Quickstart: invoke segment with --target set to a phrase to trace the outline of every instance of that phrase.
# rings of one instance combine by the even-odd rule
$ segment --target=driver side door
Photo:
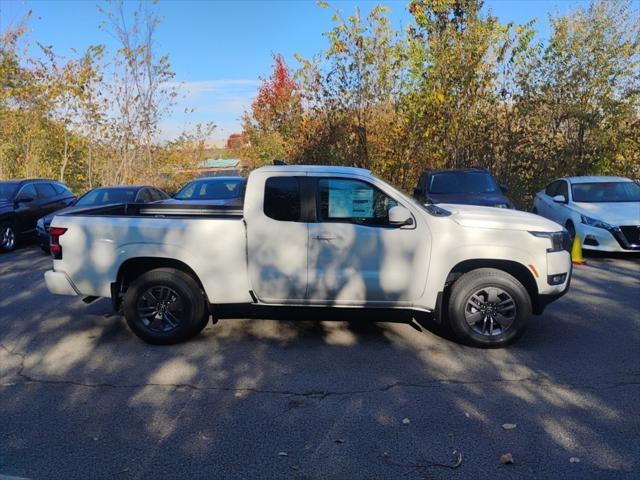
[[[414,214],[413,225],[397,226],[389,223],[389,209],[401,203],[367,181],[358,179],[319,177],[316,186],[316,221],[309,224],[308,283],[306,299],[308,303],[328,305],[390,305],[409,304],[422,294],[427,276],[427,263],[429,244],[429,236],[415,224],[420,218]]]

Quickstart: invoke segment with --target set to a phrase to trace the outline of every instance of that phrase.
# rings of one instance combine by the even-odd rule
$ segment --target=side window
[[[300,217],[300,190],[299,179],[296,177],[271,177],[266,180],[264,198],[264,211],[265,215],[273,219],[281,221],[299,221]]]
[[[157,200],[164,200],[170,198],[168,194],[167,194],[162,190],[158,189],[154,189],[155,195],[156,193]]]
[[[320,179],[318,183],[318,190],[319,200],[318,204],[319,212],[319,220],[324,221],[344,222],[367,225],[389,225],[388,213],[390,208],[398,204],[392,199],[375,187],[363,181],[342,179]]]
[[[568,186],[566,181],[559,181],[559,185],[555,195],[562,195],[565,197],[565,201],[569,199],[568,192]]]
[[[34,184],[29,183],[29,184],[24,185],[21,189],[18,195],[19,198],[29,196],[33,198],[37,198],[38,196]]]
[[[150,190],[149,188],[150,196],[150,201],[154,202],[160,200],[161,198],[160,194],[159,193],[156,189],[152,188]]]
[[[53,187],[49,183],[39,182],[41,183],[36,183],[35,185],[38,195],[39,198],[48,198],[53,197],[57,195]]]
[[[547,186],[545,190],[546,195],[552,197],[558,194],[557,192],[560,185],[560,181],[554,181]]]
[[[57,194],[72,195],[73,195],[71,191],[65,186],[59,183],[54,183],[50,184],[52,185]]]
[[[138,202],[147,203],[152,201],[152,197],[150,193],[149,189],[145,188],[139,191],[135,201]]]

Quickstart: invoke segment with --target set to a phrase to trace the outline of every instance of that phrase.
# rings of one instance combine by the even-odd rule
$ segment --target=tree
[[[112,4],[112,9],[102,10],[106,19],[103,27],[114,35],[121,44],[115,56],[107,85],[109,98],[113,103],[112,108],[118,113],[110,116],[106,135],[117,153],[113,167],[113,183],[128,182],[139,176],[142,170],[152,168],[153,159],[152,152],[161,117],[168,112],[176,95],[175,89],[169,82],[175,76],[171,69],[168,55],[158,55],[155,49],[155,36],[160,20],[152,8],[153,4],[141,1],[133,11],[130,24],[126,9],[128,4],[121,0]]]
[[[298,86],[292,77],[289,69],[281,55],[274,55],[273,71],[270,77],[262,80],[255,99],[252,104],[249,112],[245,112],[243,119],[243,138],[246,146],[240,150],[243,157],[254,165],[270,164],[273,160],[287,158],[290,154],[287,140],[293,138],[299,123],[301,107]]]
[[[325,35],[329,41],[329,49],[309,60],[298,57],[302,65],[298,73],[302,86],[302,92],[305,109],[303,117],[299,161],[353,165],[385,172],[402,168],[403,149],[398,141],[398,126],[402,123],[398,116],[398,110],[405,77],[405,51],[402,37],[391,28],[388,17],[389,9],[377,5],[364,17],[357,8],[353,15],[345,18],[339,9],[333,14],[334,27]]]

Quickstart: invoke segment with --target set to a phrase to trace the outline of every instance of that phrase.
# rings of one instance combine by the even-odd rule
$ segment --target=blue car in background
[[[101,206],[110,204],[131,203],[150,203],[165,200],[171,198],[168,194],[162,190],[152,186],[145,185],[141,186],[119,186],[101,187],[93,189],[84,194],[68,207],[57,211],[55,213],[44,216],[37,221],[36,230],[39,245],[44,251],[49,252],[49,227],[55,215],[91,207]]]
[[[188,183],[177,192],[172,199],[163,202],[163,204],[183,204],[196,205],[219,206],[242,207],[244,200],[244,196],[246,185],[246,179],[239,176],[214,176],[212,177],[204,177],[196,179]]]
[[[426,171],[422,174],[414,191],[414,197],[423,204],[431,204],[444,203],[474,205],[514,209],[514,204],[504,193],[508,190],[506,186],[499,184],[488,170],[479,168],[470,168],[466,169],[432,170]]]

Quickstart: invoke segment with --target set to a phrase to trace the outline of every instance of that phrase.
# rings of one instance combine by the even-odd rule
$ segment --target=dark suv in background
[[[420,203],[445,203],[475,205],[515,209],[514,204],[504,194],[507,190],[506,186],[498,184],[495,179],[488,170],[479,168],[469,168],[467,169],[427,170],[422,174],[414,191],[414,196]]]
[[[19,240],[34,235],[36,231],[36,222],[41,217],[66,207],[75,201],[76,197],[65,185],[57,181],[40,179],[18,180],[0,181],[0,252],[5,252],[13,250]]]

